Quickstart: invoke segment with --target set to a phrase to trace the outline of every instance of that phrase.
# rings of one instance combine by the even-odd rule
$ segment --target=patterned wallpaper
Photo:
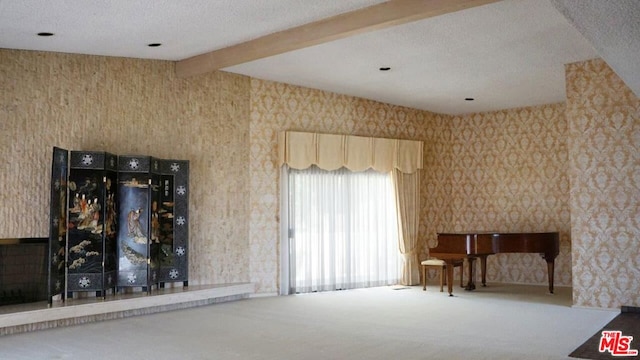
[[[568,192],[565,108],[561,104],[456,117],[452,117],[268,81],[251,79],[251,219],[252,281],[257,282],[259,291],[277,292],[279,248],[279,170],[277,166],[277,132],[284,130],[306,131],[421,140],[425,142],[420,231],[422,242],[421,258],[426,258],[429,246],[436,246],[436,232],[470,230],[531,231],[561,231],[561,253],[556,262],[556,285],[571,285]],[[491,281],[546,284],[546,262],[537,254],[493,256],[488,264],[488,276]]]
[[[247,164],[249,160],[248,140],[249,128],[249,78],[223,73],[214,73],[185,80],[175,79],[173,62],[153,61],[39,52],[0,50],[0,153],[3,157],[0,170],[0,237],[48,237],[49,186],[52,146],[75,150],[109,151],[121,155],[147,155],[190,160],[190,222],[189,281],[192,285],[249,281],[249,245],[246,221],[249,211],[248,168],[239,164]]]
[[[279,177],[277,145],[277,135],[279,131],[288,130],[348,134],[352,135],[410,139],[429,139],[434,138],[431,124],[438,121],[438,116],[421,111],[379,103],[362,99],[274,82],[251,79],[251,127],[250,131],[251,151],[250,161],[251,187],[251,221],[250,228],[251,250],[251,281],[257,283],[257,291],[267,293],[277,293],[279,284]],[[426,145],[426,149],[431,149],[431,145]]]
[[[555,285],[571,285],[569,189],[567,139],[567,126],[564,115],[565,109],[563,104],[549,105],[451,117],[449,124],[449,144],[440,155],[444,164],[444,190],[436,200],[439,208],[446,209],[446,221],[439,224],[438,230],[448,232],[475,230],[510,232],[539,232],[560,231],[560,255],[556,258]],[[547,284],[547,268],[545,260],[537,254],[499,254],[489,257],[487,271],[488,281],[535,284]]]
[[[640,306],[640,101],[603,60],[594,60],[566,65],[567,91],[567,115],[570,137],[571,217],[573,273],[573,296],[575,305],[589,307],[618,308],[622,305]]]
[[[639,246],[640,140],[638,100],[601,60],[567,65],[567,103],[460,116],[446,116],[315,90],[217,72],[184,80],[176,79],[170,62],[22,51],[0,50],[0,153],[4,156],[0,171],[0,237],[48,236],[48,186],[52,147],[187,159],[191,161],[190,228],[190,284],[217,284],[253,281],[259,294],[276,294],[279,286],[279,198],[277,158],[277,132],[285,129],[419,140],[425,141],[421,220],[422,258],[434,243],[436,232],[466,230],[537,231],[558,230],[561,234],[561,253],[556,263],[556,284],[572,285],[576,306],[615,308],[622,304],[640,306],[638,283],[640,264]],[[495,255],[489,262],[489,281],[546,284],[544,261],[535,254]]]

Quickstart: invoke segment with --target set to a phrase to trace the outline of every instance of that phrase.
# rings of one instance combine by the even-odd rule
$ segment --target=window
[[[288,178],[289,264],[289,292],[296,293],[398,284],[401,273],[402,261],[398,246],[398,236],[397,219],[391,175],[374,171],[355,172],[342,168],[336,171],[326,171],[313,166],[304,170],[288,169]]]

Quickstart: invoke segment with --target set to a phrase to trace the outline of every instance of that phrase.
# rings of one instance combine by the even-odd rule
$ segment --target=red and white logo
[[[639,351],[635,349],[631,349],[631,343],[633,339],[633,336],[623,336],[621,331],[615,331],[602,331],[602,335],[600,341],[599,348],[599,352],[603,353],[608,351],[614,356],[637,356]]]

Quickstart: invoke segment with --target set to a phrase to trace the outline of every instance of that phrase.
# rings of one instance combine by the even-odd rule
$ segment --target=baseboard
[[[571,305],[571,308],[581,309],[596,310],[614,312],[620,312],[620,310],[616,308],[595,307],[591,306],[575,305]]]

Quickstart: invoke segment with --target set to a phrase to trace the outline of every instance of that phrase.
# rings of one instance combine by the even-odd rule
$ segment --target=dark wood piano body
[[[452,295],[453,263],[457,260],[467,258],[469,262],[468,271],[469,280],[466,289],[471,290],[475,289],[473,272],[474,268],[473,263],[478,257],[481,261],[482,283],[486,287],[486,260],[489,255],[500,253],[538,253],[546,260],[548,269],[549,291],[553,293],[554,262],[559,252],[559,232],[529,233],[468,232],[463,233],[438,233],[438,246],[430,249],[430,256],[444,260],[447,264],[447,280],[449,295]]]

